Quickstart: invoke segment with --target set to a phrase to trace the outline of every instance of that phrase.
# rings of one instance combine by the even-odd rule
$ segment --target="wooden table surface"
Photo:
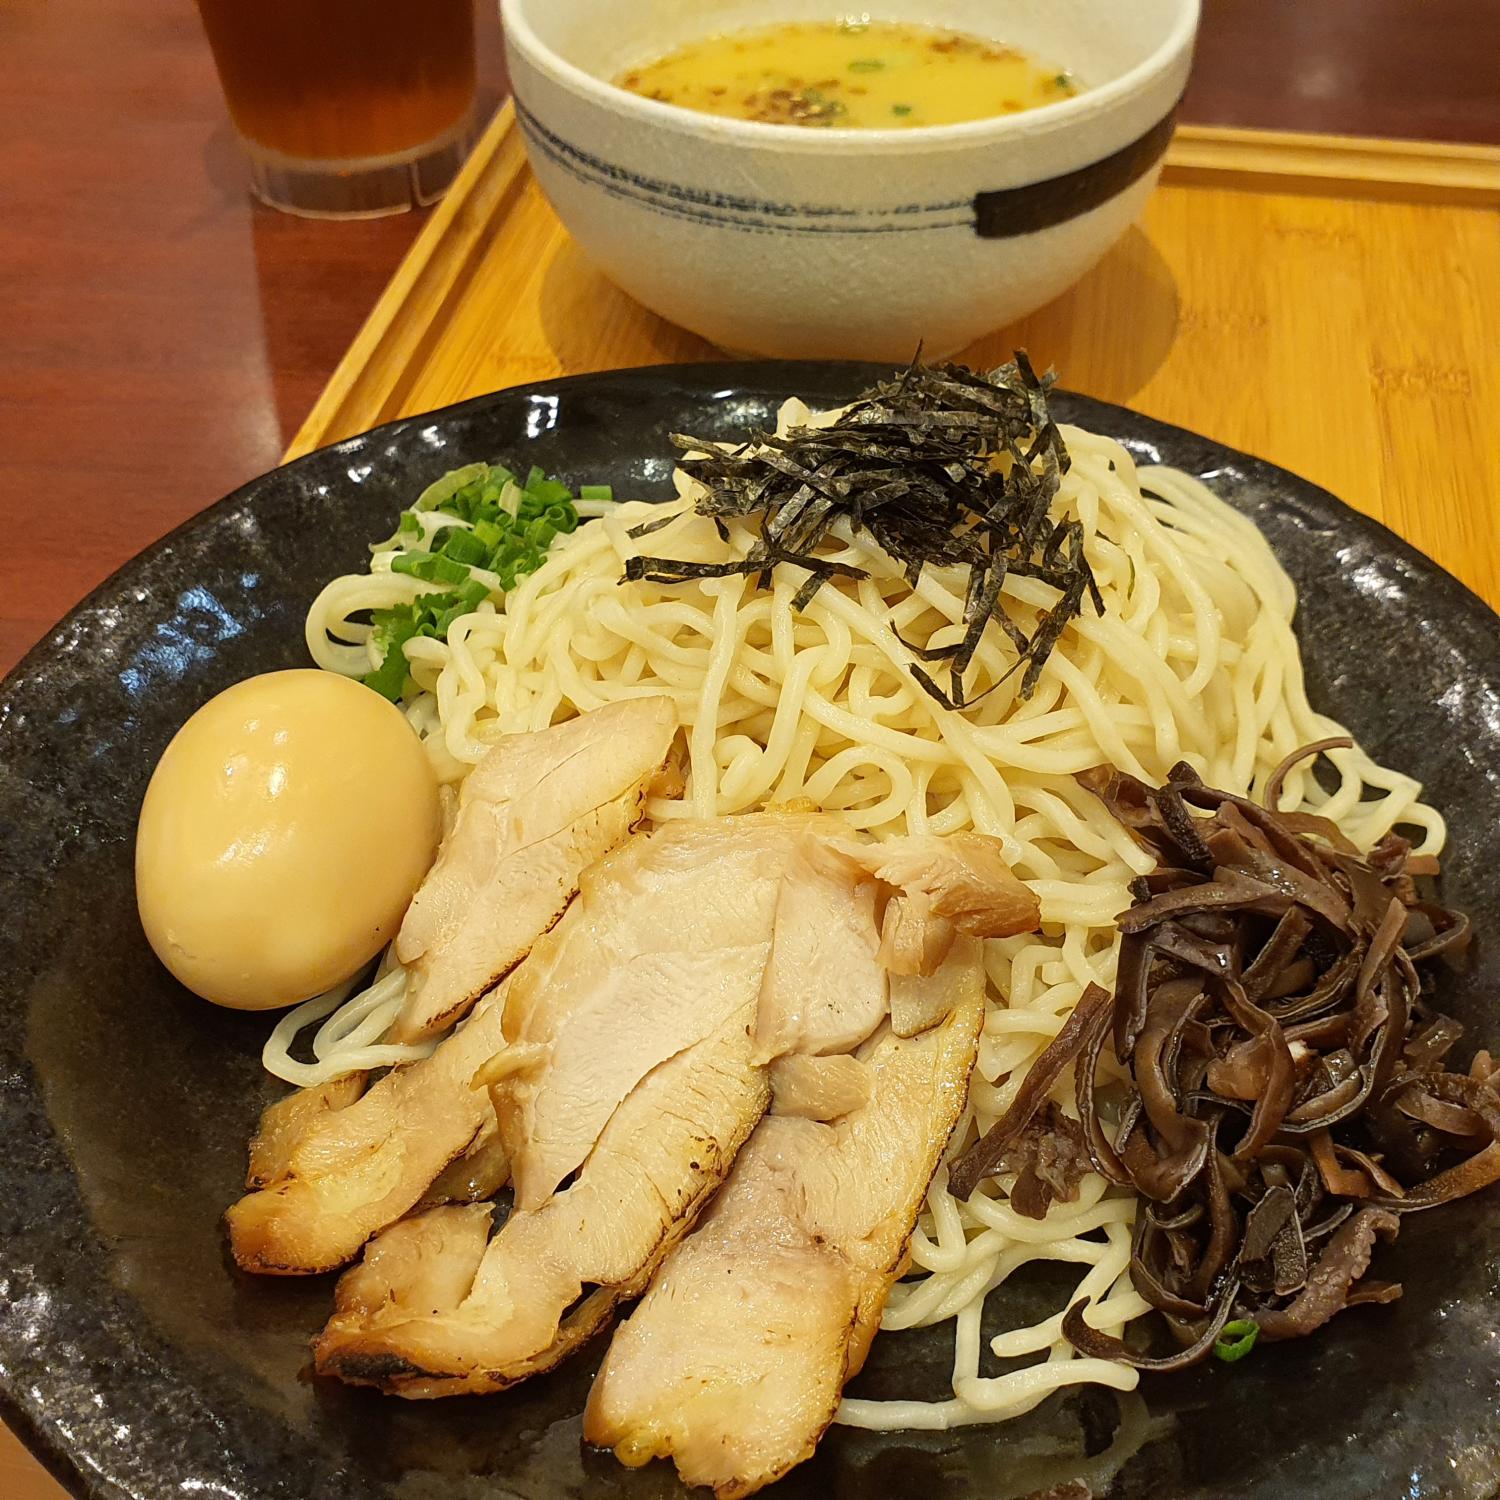
[[[417,232],[425,215],[335,225],[288,218],[251,205],[196,17],[188,0],[0,0],[0,283],[0,671],[6,670],[69,606],[128,557],[228,489],[275,463]],[[1500,6],[1493,0],[1345,0],[1205,0],[1205,28],[1184,114],[1199,122],[1500,143]],[[58,1500],[63,1492],[0,1426],[0,1500]],[[505,88],[497,26],[488,3],[480,11],[482,72],[492,99]]]

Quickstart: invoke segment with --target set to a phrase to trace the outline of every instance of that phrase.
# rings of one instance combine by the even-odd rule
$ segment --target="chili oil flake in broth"
[[[911,128],[964,122],[1036,108],[1074,96],[1081,86],[1070,72],[998,41],[915,24],[850,21],[785,23],[712,37],[688,44],[651,63],[625,72],[616,84],[648,98],[703,112],[772,124],[865,129]]]

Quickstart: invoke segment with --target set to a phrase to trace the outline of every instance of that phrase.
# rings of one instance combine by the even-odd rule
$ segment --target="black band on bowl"
[[[1068,221],[1103,204],[1146,174],[1163,157],[1174,131],[1177,106],[1141,136],[1108,157],[1057,177],[1013,188],[981,192],[974,199],[975,229],[981,238],[1005,238],[1036,232]]]

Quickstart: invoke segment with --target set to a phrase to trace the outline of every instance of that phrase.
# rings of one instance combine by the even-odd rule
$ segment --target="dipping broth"
[[[1081,91],[1071,73],[1011,46],[971,35],[912,24],[854,22],[786,23],[718,36],[691,43],[647,65],[627,71],[615,81],[619,86],[656,100],[708,113],[772,124],[865,129],[911,128],[964,122],[1033,109],[1068,98]]]

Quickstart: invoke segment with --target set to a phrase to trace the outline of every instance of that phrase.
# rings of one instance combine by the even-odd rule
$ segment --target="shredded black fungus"
[[[946,689],[920,664],[910,667],[913,677],[929,695],[949,709],[969,706],[964,680],[985,630],[993,622],[1017,651],[1012,671],[1025,666],[1020,695],[1030,697],[1052,648],[1088,597],[1098,612],[1104,607],[1083,550],[1084,534],[1078,522],[1053,520],[1051,506],[1070,460],[1046,401],[1053,376],[1038,377],[1023,351],[1012,362],[985,375],[957,365],[912,365],[898,376],[867,391],[830,427],[797,427],[784,436],[756,431],[747,442],[727,451],[705,440],[673,434],[673,442],[687,453],[680,466],[706,488],[695,508],[721,526],[727,518],[759,517],[758,537],[744,560],[710,565],[647,555],[627,560],[625,579],[673,583],[708,577],[751,575],[765,588],[778,565],[795,565],[809,574],[794,603],[804,609],[830,577],[864,578],[864,571],[814,555],[837,522],[867,533],[899,564],[914,587],[926,565],[968,568],[962,638],[938,649],[908,645],[920,662],[946,666]],[[1002,586],[1008,574],[1040,579],[1060,595],[1028,635],[1000,606]],[[648,535],[656,523],[646,523],[633,534]]]
[[[1155,1370],[1180,1368],[1209,1357],[1227,1324],[1254,1323],[1262,1341],[1305,1336],[1351,1305],[1394,1300],[1402,1288],[1366,1275],[1379,1240],[1396,1235],[1403,1214],[1446,1203],[1500,1181],[1500,1067],[1483,1051],[1464,1072],[1444,1066],[1463,1028],[1434,1008],[1432,963],[1455,959],[1470,939],[1468,922],[1421,896],[1417,882],[1438,870],[1394,832],[1363,856],[1325,819],[1277,811],[1208,787],[1183,763],[1160,788],[1106,768],[1079,777],[1159,863],[1135,888],[1136,902],[1118,919],[1123,935],[1115,995],[1092,990],[1022,1085],[1017,1104],[1034,1113],[1071,1060],[1081,1134],[1095,1170],[1142,1199],[1133,1245],[1131,1280],[1166,1325],[1177,1348],[1157,1355],[1088,1327],[1082,1301],[1068,1310],[1063,1332],[1081,1352]],[[975,1182],[1003,1156],[987,1136],[956,1163],[952,1176]],[[1123,1088],[1100,1074],[1099,1059],[1110,1041],[1129,1081]],[[1269,802],[1279,793],[1285,766],[1271,780]],[[1295,760],[1348,741],[1311,745]]]
[[[1008,1203],[1018,1214],[1039,1221],[1044,1220],[1053,1202],[1076,1202],[1080,1187],[1091,1166],[1081,1127],[1049,1098],[1016,1137],[997,1155],[995,1171],[1014,1175]]]
[[[1112,1003],[1109,993],[1091,984],[1055,1038],[1033,1064],[1005,1115],[983,1136],[949,1166],[949,1192],[966,1201],[983,1178],[996,1173],[1023,1170],[1027,1157],[1034,1155],[1035,1128],[1039,1122],[1068,1132],[1071,1147],[1073,1121],[1062,1127],[1047,1095],[1062,1075],[1074,1062],[1091,1028]],[[1076,1195],[1077,1180],[1057,1195],[1070,1202]],[[1015,1156],[1016,1146],[1028,1142],[1026,1157]],[[1039,1214],[1017,1208],[1029,1217],[1045,1217],[1045,1204]],[[1081,1132],[1076,1143],[1083,1144]]]

